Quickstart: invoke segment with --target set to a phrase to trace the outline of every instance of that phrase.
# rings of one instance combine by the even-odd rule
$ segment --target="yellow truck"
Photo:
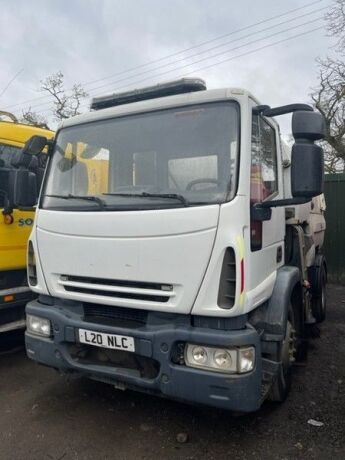
[[[25,304],[32,298],[32,294],[27,285],[26,264],[27,241],[31,231],[34,217],[33,209],[17,209],[7,200],[7,191],[12,171],[20,168],[21,151],[27,141],[34,135],[42,135],[49,139],[54,136],[54,132],[47,129],[19,123],[13,114],[0,111],[0,206],[1,210],[0,217],[0,333],[25,327]],[[35,173],[37,189],[40,187],[40,183],[43,177],[46,156],[44,153],[41,158],[36,158],[29,168]],[[25,195],[25,189],[22,194]]]

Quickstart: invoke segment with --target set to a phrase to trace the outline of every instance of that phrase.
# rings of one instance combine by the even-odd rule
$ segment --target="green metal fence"
[[[325,181],[326,215],[326,220],[327,226],[325,240],[324,252],[326,256],[328,268],[328,277],[329,281],[345,284],[345,174],[332,174],[325,176]]]

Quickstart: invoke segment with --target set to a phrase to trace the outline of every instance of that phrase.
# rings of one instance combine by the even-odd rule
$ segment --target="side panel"
[[[34,218],[34,212],[15,210],[13,212],[13,224],[5,224],[3,217],[1,213],[2,209],[0,209],[0,272],[8,270],[26,269],[26,257],[27,241],[32,229]],[[32,136],[36,134],[42,135],[48,138],[53,137],[54,133],[49,130],[22,124],[10,122],[0,122],[0,144],[22,148],[27,140]]]
[[[12,224],[5,224],[2,214],[0,214],[0,271],[24,268],[26,267],[26,255],[27,241],[31,232],[34,219],[34,213],[24,211],[14,210],[13,215],[14,220]]]
[[[193,308],[193,314],[224,317],[232,317],[247,313],[253,310],[271,297],[276,280],[277,269],[283,265],[284,256],[285,212],[283,208],[272,209],[272,216],[270,220],[263,223],[263,238],[261,250],[251,251],[250,206],[251,156],[252,149],[251,136],[247,136],[251,131],[253,101],[248,105],[243,104],[241,108],[241,144],[238,193],[234,200],[221,206],[218,230],[210,262],[197,298]],[[223,258],[227,247],[233,248],[236,256],[236,295],[234,305],[228,309],[218,308],[217,301]],[[278,192],[273,199],[280,199],[284,198],[282,171],[282,163],[278,128],[274,122],[270,122],[275,129],[277,153]],[[277,257],[278,251],[281,251],[281,258]]]

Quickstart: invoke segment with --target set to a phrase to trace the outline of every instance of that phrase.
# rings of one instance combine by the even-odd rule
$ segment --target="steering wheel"
[[[189,182],[186,187],[186,191],[189,190],[190,190],[196,185],[203,183],[208,183],[219,184],[222,182],[218,179],[210,178],[201,178]]]

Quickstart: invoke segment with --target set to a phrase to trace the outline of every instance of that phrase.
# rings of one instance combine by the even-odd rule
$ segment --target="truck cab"
[[[39,297],[27,305],[26,347],[28,356],[35,361],[63,371],[110,383],[119,388],[131,388],[186,401],[246,412],[258,409],[265,399],[283,400],[288,392],[292,364],[305,337],[305,325],[314,321],[313,302],[320,297],[320,270],[326,270],[322,256],[318,261],[320,268],[315,267],[315,257],[321,255],[321,248],[305,230],[310,212],[306,213],[306,221],[299,221],[296,210],[303,204],[310,210],[313,197],[321,194],[323,177],[322,151],[313,141],[323,136],[323,120],[308,106],[297,104],[273,109],[262,105],[246,90],[235,88],[208,90],[201,79],[184,80],[93,100],[92,112],[64,121],[60,127],[53,146],[29,244],[28,273],[30,287]],[[278,124],[273,117],[292,112],[295,142],[289,162],[284,161]],[[287,168],[290,172],[288,185],[284,183]],[[103,174],[90,174],[93,168]],[[90,180],[96,183],[91,193]],[[305,164],[302,178],[301,164]]]
[[[7,180],[9,171],[18,168],[22,149],[27,141],[34,135],[43,135],[50,139],[55,134],[47,129],[27,125],[19,123],[13,115],[6,112],[0,112],[5,119],[0,121],[0,175],[1,179],[0,194],[0,205],[1,209],[0,224],[0,249],[1,253],[0,262],[0,333],[25,327],[25,305],[33,296],[27,284],[26,267],[27,242],[31,231],[34,219],[34,210],[25,210],[14,207],[5,210],[6,195],[8,186]],[[35,161],[33,167],[37,175],[38,180],[42,179],[45,161],[43,157],[39,163]],[[37,182],[37,196],[39,185]],[[46,157],[46,153],[41,154]]]

